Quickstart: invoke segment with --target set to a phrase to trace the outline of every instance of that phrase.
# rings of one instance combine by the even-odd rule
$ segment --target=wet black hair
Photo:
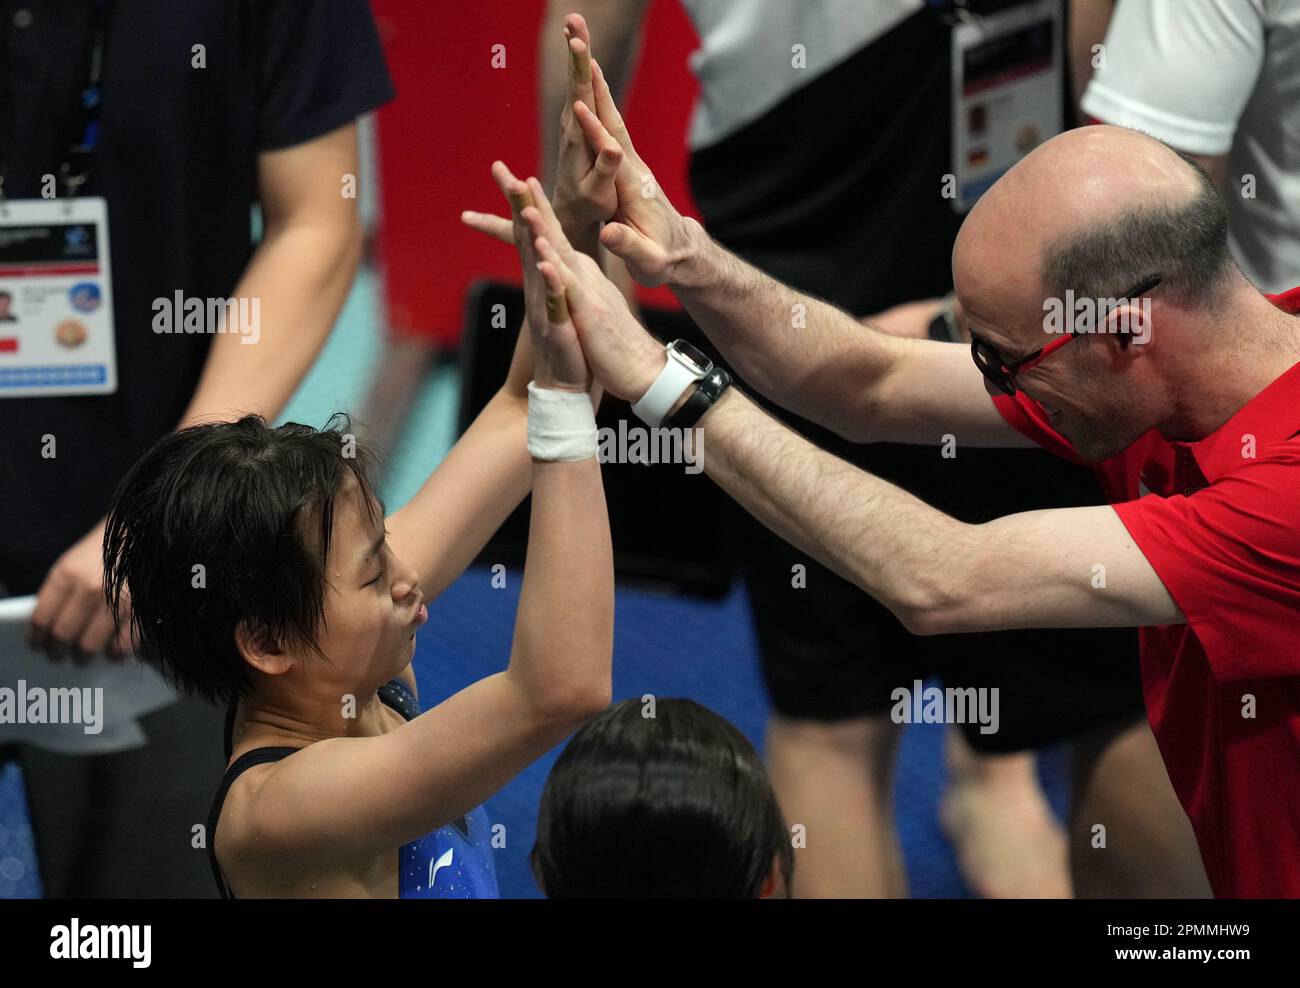
[[[326,571],[336,499],[348,475],[355,477],[370,520],[382,522],[384,507],[372,489],[374,455],[352,435],[351,419],[337,412],[320,431],[294,422],[272,428],[260,416],[250,415],[235,421],[189,427],[164,436],[147,449],[118,484],[108,516],[103,550],[105,596],[115,618],[124,592],[128,593],[139,654],[185,691],[228,703],[249,694],[254,685],[253,671],[237,649],[235,633],[241,622],[281,643],[309,648],[319,654],[318,631],[323,625],[327,583]]]
[[[689,699],[658,698],[649,717],[649,701],[624,700],[606,709],[575,734],[552,768],[542,795],[536,840],[530,859],[536,880],[548,897],[705,898],[758,898],[777,859],[788,897],[793,868],[793,845],[763,765],[752,745],[730,722]]]

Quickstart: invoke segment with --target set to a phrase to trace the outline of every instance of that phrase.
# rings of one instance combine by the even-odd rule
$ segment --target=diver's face
[[[319,643],[324,654],[348,681],[363,686],[378,686],[399,674],[410,663],[415,647],[415,632],[428,619],[416,572],[397,557],[387,543],[382,517],[371,521],[355,479],[350,476],[336,501],[327,574],[324,627],[320,630]]]

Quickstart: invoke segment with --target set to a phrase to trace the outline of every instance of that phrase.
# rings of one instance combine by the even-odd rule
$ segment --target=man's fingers
[[[613,147],[603,148],[597,157],[595,168],[596,172],[603,177],[610,178],[617,173],[623,160],[624,154],[621,148],[615,144]]]
[[[643,284],[652,287],[662,283],[665,278],[666,255],[658,245],[628,225],[620,223],[609,223],[604,226],[599,236],[599,242],[614,255],[625,261],[634,277]]]
[[[569,13],[563,20],[566,39],[571,36],[581,39],[590,49],[590,36],[588,26],[583,15],[576,13]]]
[[[585,105],[576,101],[573,110],[588,146],[596,156],[595,168],[603,175],[611,175],[616,172],[623,158],[624,153],[621,146],[605,128],[596,114]]]
[[[606,130],[614,137],[627,153],[635,154],[628,132],[597,60],[592,59],[593,84],[595,91],[595,109],[600,121]]]
[[[601,231],[599,238],[600,243],[613,254],[625,260],[635,260],[645,255],[650,246],[649,241],[633,228],[621,223],[608,223]]]
[[[466,225],[478,231],[508,244],[513,243],[513,223],[510,219],[489,214],[466,210],[461,213],[461,221]]]

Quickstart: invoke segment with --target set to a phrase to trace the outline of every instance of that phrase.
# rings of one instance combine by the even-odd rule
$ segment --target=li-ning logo
[[[225,334],[240,335],[244,344],[257,343],[260,339],[260,297],[214,298],[185,297],[178,289],[171,298],[159,297],[152,301],[153,312],[152,329],[157,334]]]
[[[454,849],[449,849],[435,861],[431,859],[428,881],[428,886],[432,888],[438,872],[444,868],[451,866],[454,855]]]
[[[1043,323],[1044,331],[1051,334],[1073,333],[1078,334],[1129,334],[1137,343],[1146,343],[1150,340],[1151,327],[1150,298],[1077,298],[1072,290],[1067,290],[1064,298],[1046,298],[1043,303],[1044,318]]]
[[[130,959],[134,968],[148,968],[151,962],[151,925],[93,925],[81,926],[77,917],[73,917],[68,926],[58,925],[51,928],[50,956],[55,959]]]

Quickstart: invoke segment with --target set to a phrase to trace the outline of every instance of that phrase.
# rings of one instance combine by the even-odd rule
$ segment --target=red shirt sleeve
[[[994,395],[992,399],[998,411],[1011,426],[1043,448],[1056,455],[1076,464],[1091,466],[1074,451],[1068,440],[1051,428],[1041,407],[1019,389],[1014,396]]]
[[[1300,655],[1294,633],[1300,608],[1300,546],[1295,535],[1300,529],[1300,441],[1279,444],[1193,495],[1162,498],[1156,494],[1113,506],[1115,511],[1191,625],[1219,680],[1300,676]]]

